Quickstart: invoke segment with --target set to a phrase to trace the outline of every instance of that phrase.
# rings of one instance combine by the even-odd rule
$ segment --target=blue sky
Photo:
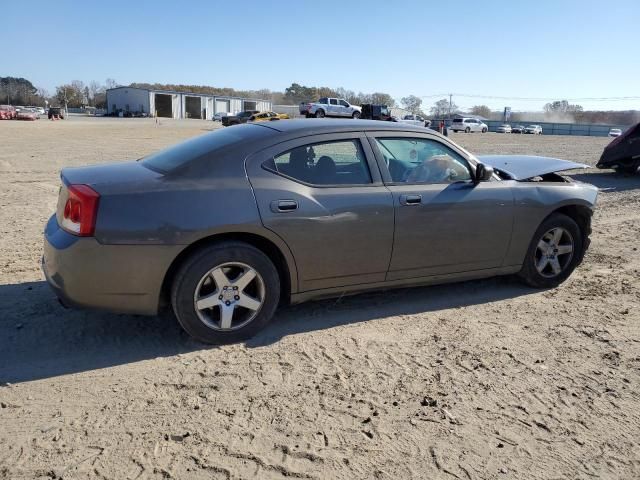
[[[541,98],[535,101],[454,96],[454,102],[463,108],[482,103],[498,109],[508,105],[516,109],[540,110],[548,98],[638,97],[624,101],[576,101],[587,108],[617,109],[640,108],[640,63],[637,58],[640,6],[639,0],[593,1],[588,0],[476,1],[461,0],[436,2],[418,1],[269,1],[259,0],[167,2],[98,1],[63,1],[7,2],[2,6],[3,35],[0,76],[22,76],[53,93],[56,85],[76,79],[86,82],[113,78],[121,84],[135,82],[196,84],[247,89],[283,90],[293,82],[317,86],[343,87],[362,92],[383,91],[397,98],[411,94],[423,97],[427,106],[438,99],[431,96],[446,93],[509,97]]]

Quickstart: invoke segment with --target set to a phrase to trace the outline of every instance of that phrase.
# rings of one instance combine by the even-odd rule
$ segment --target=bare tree
[[[491,114],[491,110],[488,106],[484,105],[476,105],[471,108],[470,112],[473,116],[474,115],[480,116],[485,118],[489,118]]]
[[[405,108],[415,114],[421,112],[422,99],[418,97],[413,95],[409,95],[408,97],[402,97],[401,102]]]
[[[446,98],[438,101],[434,103],[430,110],[431,114],[434,118],[443,118],[449,114],[455,112],[458,108],[456,104],[450,103]]]
[[[119,86],[117,82],[113,79],[109,78],[107,78],[105,82],[105,88],[108,89],[117,88],[115,87]]]

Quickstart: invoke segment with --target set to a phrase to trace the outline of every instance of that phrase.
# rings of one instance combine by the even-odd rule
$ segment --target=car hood
[[[559,159],[539,156],[513,155],[482,155],[477,157],[479,161],[509,175],[513,180],[525,180],[534,177],[556,172],[574,169],[590,168],[587,165]]]

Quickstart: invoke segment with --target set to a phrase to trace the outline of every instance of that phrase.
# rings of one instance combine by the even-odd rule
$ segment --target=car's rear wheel
[[[324,110],[320,109],[316,111],[315,116],[317,118],[321,118],[325,117],[325,113]]]
[[[359,113],[361,112],[355,111],[354,111],[352,115],[352,118],[355,119],[359,119],[361,114]]]
[[[542,222],[533,237],[526,255],[525,261],[519,274],[520,278],[528,285],[538,288],[549,288],[556,287],[567,279],[581,260],[584,246],[583,239],[579,226],[572,218],[562,214],[554,213]]]
[[[173,309],[178,321],[184,330],[196,339],[205,343],[216,344],[236,342],[250,338],[269,323],[277,307],[280,296],[280,281],[276,267],[264,253],[252,246],[241,242],[225,242],[197,251],[186,260],[176,274],[172,285],[171,298]]]

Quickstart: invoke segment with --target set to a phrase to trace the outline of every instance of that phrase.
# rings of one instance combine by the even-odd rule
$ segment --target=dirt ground
[[[268,329],[247,343],[211,349],[187,338],[171,317],[149,318],[62,309],[45,283],[39,267],[43,225],[55,208],[60,167],[132,159],[214,127],[211,121],[164,121],[157,127],[150,119],[90,119],[75,117],[64,121],[0,122],[0,479],[222,479],[229,478],[534,479],[640,478],[640,293],[638,244],[640,236],[640,178],[589,169],[572,176],[601,187],[590,250],[584,262],[563,286],[549,291],[530,290],[510,278],[383,292],[301,305],[282,310]],[[553,156],[594,164],[608,138],[480,134],[455,134],[452,138],[475,153],[523,153]]]

